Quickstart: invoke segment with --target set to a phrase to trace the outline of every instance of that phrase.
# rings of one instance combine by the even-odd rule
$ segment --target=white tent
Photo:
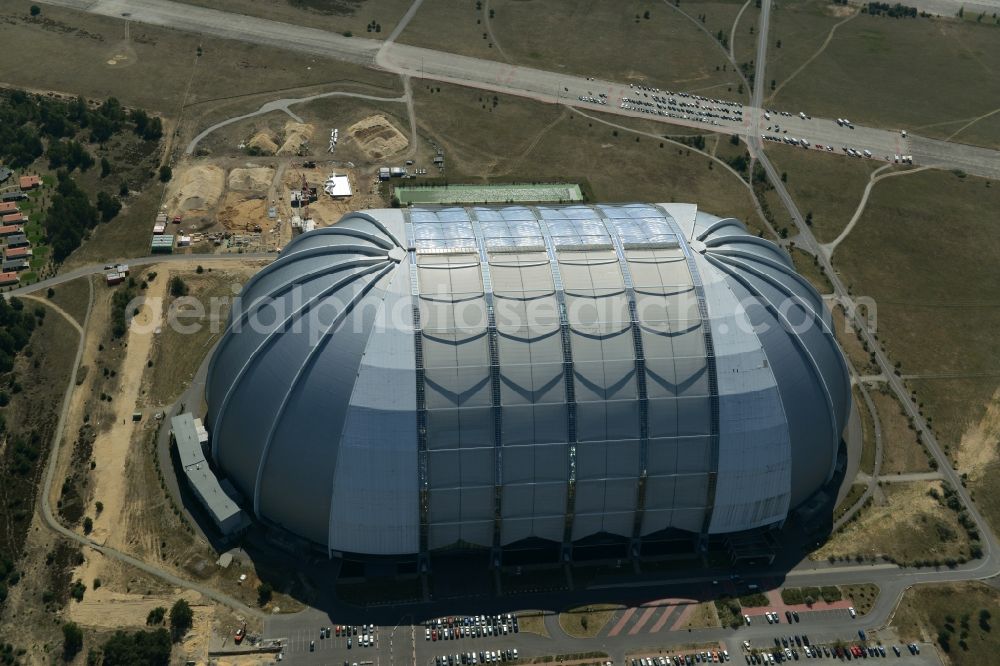
[[[324,190],[330,197],[349,197],[352,193],[349,177],[345,175],[332,174],[327,180],[324,185]]]

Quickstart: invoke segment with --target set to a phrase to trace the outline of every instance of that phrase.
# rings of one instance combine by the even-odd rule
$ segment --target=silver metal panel
[[[535,537],[565,542],[602,532],[635,536],[636,514],[642,514],[640,536],[670,527],[717,534],[780,522],[829,476],[851,398],[845,364],[835,344],[822,300],[795,271],[783,250],[748,233],[738,221],[709,216],[686,204],[618,204],[523,207],[432,208],[352,213],[335,226],[300,236],[246,286],[211,362],[206,391],[215,461],[245,495],[254,499],[259,516],[334,550],[389,554],[467,544],[490,547]],[[400,309],[410,316],[393,316],[378,335],[372,330],[379,313]],[[310,315],[313,310],[343,313],[339,321],[325,325]],[[796,318],[823,323],[800,332],[787,328]]]

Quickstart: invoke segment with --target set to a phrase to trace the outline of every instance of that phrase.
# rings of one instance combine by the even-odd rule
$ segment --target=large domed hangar
[[[263,522],[310,541],[331,554],[407,556],[463,547],[508,552],[547,548],[576,557],[598,547],[645,555],[661,544],[776,526],[832,477],[851,399],[848,374],[821,298],[795,270],[783,249],[748,233],[740,222],[704,214],[691,204],[615,204],[388,209],[350,213],[336,225],[299,236],[246,285],[211,361],[206,387],[213,462],[246,498],[247,509]]]

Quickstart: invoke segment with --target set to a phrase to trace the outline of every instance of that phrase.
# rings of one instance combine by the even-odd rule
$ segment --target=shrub
[[[169,614],[169,619],[172,637],[175,642],[180,640],[187,632],[191,628],[193,620],[193,613],[187,601],[179,598],[172,607]]]
[[[64,661],[68,662],[72,661],[81,650],[83,646],[83,632],[74,622],[70,622],[63,625],[63,635],[64,639],[63,646],[63,657]]]
[[[156,607],[147,614],[146,624],[150,626],[162,624],[166,615],[167,610],[163,607]]]

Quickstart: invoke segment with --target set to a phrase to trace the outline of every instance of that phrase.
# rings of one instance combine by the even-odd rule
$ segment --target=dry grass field
[[[444,148],[448,166],[447,177],[450,182],[527,182],[556,180],[582,183],[587,194],[598,201],[698,202],[704,211],[741,218],[756,234],[756,215],[749,190],[733,175],[717,165],[709,169],[709,158],[692,150],[668,144],[615,129],[555,106],[512,97],[494,96],[442,84],[440,93],[417,88],[415,101],[419,132]]]
[[[198,35],[133,23],[128,44],[124,44],[124,22],[47,5],[41,17],[29,18],[30,2],[10,0],[11,9],[0,23],[0,40],[19,57],[0,61],[0,80],[14,86],[37,90],[65,91],[100,100],[113,95],[126,105],[135,105],[176,118],[182,105],[207,104],[217,105],[233,98],[247,98],[257,93],[282,91],[309,86],[355,81],[388,82],[396,78],[354,65],[324,60],[279,49],[217,39],[206,40]],[[127,55],[127,59],[108,64],[117,55]],[[204,54],[197,56],[199,45]],[[64,57],[70,51],[74,58]]]
[[[790,252],[796,271],[806,278],[820,294],[831,294],[833,291],[833,286],[814,256],[799,248],[792,248]]]
[[[341,34],[351,32],[354,36],[375,39],[387,39],[413,0],[179,0],[184,3],[281,22],[303,24]],[[381,29],[377,32],[367,28],[373,22]]]
[[[872,363],[870,355],[864,348],[863,343],[853,326],[846,321],[842,307],[838,306],[832,309],[833,327],[839,344],[848,361],[860,375],[870,375],[879,373],[878,366]]]
[[[1000,209],[1000,188],[982,179],[930,171],[885,181],[875,188],[858,226],[839,248],[834,263],[855,295],[871,296],[877,304],[878,337],[892,358],[900,362],[902,376],[914,375],[908,381],[942,445],[954,456],[965,433],[980,424],[998,387],[1000,339],[994,334],[1000,324],[1000,274],[994,269],[1000,254],[1000,239],[983,219],[987,211]]]
[[[400,42],[533,67],[619,81],[645,82],[665,89],[695,91],[733,99],[746,98],[737,92],[737,79],[714,35],[720,29],[727,37],[741,2],[685,3],[681,9],[692,16],[705,14],[704,33],[697,22],[689,19],[672,6],[629,0],[620,3],[600,0],[495,0],[479,10],[473,2],[457,5],[451,0],[426,0],[400,37]],[[638,48],[620,48],[624,44],[639,44]]]
[[[956,666],[966,666],[993,663],[1000,648],[1000,633],[995,629],[997,610],[1000,606],[1000,591],[979,582],[917,586],[907,589],[892,620],[892,624],[903,641],[926,641],[935,643],[947,656],[947,662]]]
[[[940,488],[940,483],[915,482],[886,484],[880,489],[885,499],[860,512],[858,519],[848,524],[824,545],[810,554],[811,559],[822,560],[832,557],[852,559],[857,556],[872,559],[887,557],[899,563],[956,559],[968,556],[969,544],[965,531],[958,522],[956,514],[928,494],[931,488]]]
[[[826,49],[778,94],[772,105],[827,117],[848,117],[856,122],[890,128],[901,128],[944,139],[971,120],[1000,107],[1000,79],[995,75],[1000,61],[1000,26],[931,18],[895,19],[864,14],[840,26]],[[843,18],[836,16],[836,6],[817,0],[806,2],[780,2],[773,13],[767,78],[776,78],[779,84],[820,48],[831,28]],[[962,131],[958,140],[991,147],[1000,147],[1000,125],[996,116]]]
[[[923,472],[931,471],[926,451],[923,446],[917,439],[916,434],[895,396],[882,388],[874,388],[869,392],[878,412],[883,436],[883,460],[880,472],[882,476],[904,473]]]
[[[786,187],[804,216],[812,213],[812,231],[820,243],[831,242],[838,236],[854,214],[860,201],[871,172],[883,164],[872,160],[856,160],[837,154],[831,155],[775,143],[767,146],[767,154],[779,172],[788,173]]]

